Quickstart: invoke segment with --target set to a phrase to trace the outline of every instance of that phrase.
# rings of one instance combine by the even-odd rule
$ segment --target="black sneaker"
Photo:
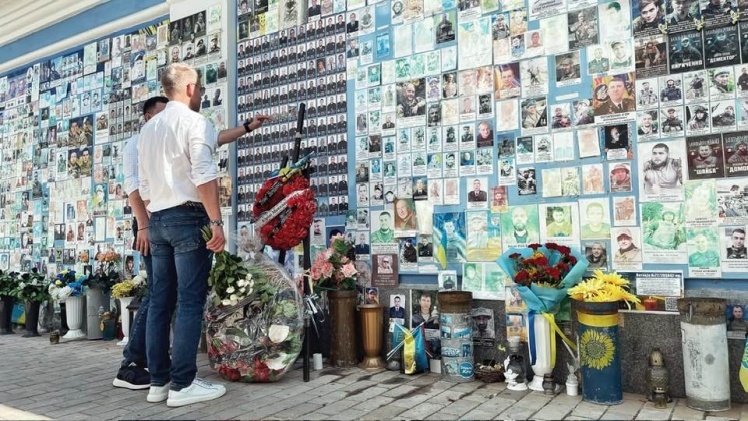
[[[124,388],[132,390],[141,390],[150,388],[150,374],[144,369],[134,365],[120,368],[116,377],[113,382],[114,387]]]

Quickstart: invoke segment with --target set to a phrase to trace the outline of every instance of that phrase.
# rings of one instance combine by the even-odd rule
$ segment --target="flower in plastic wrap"
[[[285,269],[263,254],[257,253],[249,260],[245,261],[227,252],[216,254],[216,262],[209,277],[209,283],[212,288],[209,307],[206,312],[206,336],[211,367],[227,380],[245,382],[271,382],[279,380],[293,364],[301,350],[303,335],[303,301],[295,283]]]

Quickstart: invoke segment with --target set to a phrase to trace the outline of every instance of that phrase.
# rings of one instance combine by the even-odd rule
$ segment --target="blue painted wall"
[[[140,11],[165,2],[165,0],[110,0],[110,1],[90,9],[81,14],[74,16],[38,32],[31,34],[12,43],[0,47],[0,63],[29,53],[38,49],[122,18]]]

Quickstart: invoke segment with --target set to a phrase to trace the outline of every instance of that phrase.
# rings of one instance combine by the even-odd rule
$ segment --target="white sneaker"
[[[172,407],[178,407],[195,403],[213,400],[222,397],[226,392],[225,386],[218,384],[214,384],[204,380],[196,378],[191,385],[179,391],[169,390],[168,395],[167,406]]]
[[[169,390],[170,384],[168,383],[163,386],[150,386],[149,392],[147,396],[147,401],[153,403],[158,403],[167,400],[169,394]]]

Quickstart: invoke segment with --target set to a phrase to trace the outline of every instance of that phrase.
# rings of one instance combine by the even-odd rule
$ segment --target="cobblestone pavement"
[[[340,419],[385,420],[389,419],[480,420],[496,419],[571,420],[599,419],[606,420],[703,420],[748,419],[748,405],[736,404],[727,412],[705,413],[687,408],[683,399],[674,400],[666,409],[656,409],[640,395],[625,394],[624,404],[608,407],[582,402],[580,397],[570,397],[563,393],[552,398],[537,392],[514,392],[506,389],[504,384],[485,384],[477,381],[459,384],[443,381],[440,376],[431,374],[408,376],[391,371],[366,372],[357,368],[343,369],[328,368],[313,373],[311,382],[303,382],[301,368],[290,371],[279,383],[267,384],[227,383],[228,394],[219,400],[172,409],[163,404],[146,403],[146,391],[131,391],[114,388],[111,384],[121,358],[122,349],[113,342],[81,341],[50,345],[48,338],[22,338],[18,335],[0,336],[0,420],[35,419],[299,419],[309,420]],[[206,353],[198,356],[199,375],[212,381],[222,381],[209,367]]]

